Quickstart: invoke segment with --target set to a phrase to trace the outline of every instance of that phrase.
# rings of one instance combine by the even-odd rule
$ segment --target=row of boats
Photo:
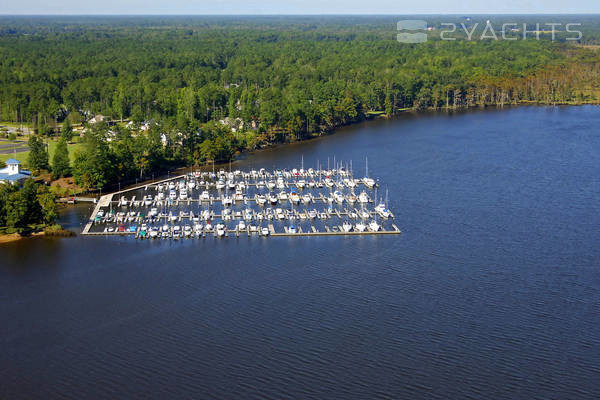
[[[154,223],[162,220],[173,223],[182,221],[186,219],[192,222],[197,223],[203,221],[213,220],[218,217],[226,221],[235,220],[253,221],[274,220],[309,220],[320,219],[325,220],[334,217],[344,217],[348,219],[368,219],[372,217],[372,213],[364,209],[344,210],[341,211],[330,208],[324,210],[310,209],[301,211],[290,209],[279,208],[269,208],[259,211],[248,208],[244,210],[233,210],[230,208],[225,208],[218,215],[213,212],[206,209],[199,213],[189,212],[181,210],[178,212],[160,212],[155,208],[150,210],[148,214],[141,212],[133,211],[127,212],[115,212],[112,210],[107,213],[100,209],[93,222],[96,224],[125,223]],[[386,219],[391,215],[387,209],[380,208],[376,210],[379,216]]]
[[[141,239],[164,239],[199,238],[211,234],[220,237],[225,237],[231,232],[239,233],[246,232],[250,234],[258,234],[264,236],[269,236],[271,232],[268,227],[246,224],[242,219],[230,230],[224,221],[218,221],[213,224],[209,220],[205,224],[197,223],[193,225],[175,225],[165,224],[161,226],[151,226],[147,224],[143,224],[140,226],[132,225],[126,228],[123,224],[116,227],[109,226],[105,228],[105,232],[110,233],[127,233],[134,234]],[[361,220],[354,224],[346,221],[340,226],[340,230],[345,233],[356,232],[377,232],[381,230],[381,225],[379,225],[375,219],[367,223]],[[287,234],[296,234],[300,232],[296,225],[292,224],[285,228]]]
[[[359,203],[366,204],[371,201],[369,195],[363,190],[358,196],[353,193],[345,194],[336,190],[320,197],[316,197],[311,193],[300,194],[294,188],[290,192],[282,191],[278,193],[272,192],[265,194],[257,193],[253,196],[249,196],[240,189],[236,189],[236,192],[232,195],[225,194],[218,197],[212,197],[208,191],[203,191],[195,200],[189,196],[187,191],[180,191],[179,194],[174,190],[170,191],[168,199],[160,193],[156,196],[148,195],[144,196],[141,200],[129,199],[122,195],[117,204],[121,207],[138,207],[142,206],[149,207],[165,203],[170,205],[191,200],[201,202],[221,202],[223,206],[228,207],[232,206],[234,202],[239,202],[254,201],[260,206],[264,206],[267,204],[275,205],[279,203],[288,201],[294,204],[309,204],[318,200],[323,200],[324,202],[342,204],[346,202],[350,204]]]

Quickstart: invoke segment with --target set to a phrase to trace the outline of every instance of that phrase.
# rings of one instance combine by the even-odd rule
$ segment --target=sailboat
[[[360,232],[364,232],[366,229],[366,225],[361,221],[360,221],[355,225],[356,231]]]
[[[388,193],[386,188],[386,201],[385,203],[381,202],[375,207],[375,211],[382,217],[386,219],[390,217],[391,213],[388,208],[387,206],[388,200]]]
[[[344,232],[348,232],[352,231],[352,223],[351,225],[348,221],[344,221],[343,225],[342,223],[342,228]]]
[[[365,159],[366,164],[365,175],[362,180],[364,185],[371,189],[375,186],[375,181],[371,178],[369,178],[368,173],[368,158]]]

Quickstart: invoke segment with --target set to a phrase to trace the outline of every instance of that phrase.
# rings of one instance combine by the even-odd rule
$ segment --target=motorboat
[[[234,196],[234,200],[237,201],[243,201],[244,199],[244,197],[242,189],[239,187],[237,187]]]
[[[217,223],[217,224],[215,228],[216,232],[219,237],[224,237],[226,233],[226,226],[221,222]]]
[[[273,193],[269,193],[267,197],[271,205],[276,205],[278,201],[278,197]]]
[[[342,204],[344,201],[344,197],[342,193],[338,191],[336,191],[333,193],[333,197],[337,203]]]
[[[256,195],[255,199],[257,204],[262,207],[263,206],[265,205],[267,200],[265,196],[261,194],[262,195]]]
[[[277,208],[275,211],[276,218],[281,220],[285,218],[285,215],[282,209],[281,208]]]
[[[187,200],[188,198],[188,194],[186,189],[184,189],[180,191],[179,199],[183,201]]]
[[[232,206],[233,202],[233,200],[231,196],[225,195],[222,199],[222,203],[224,207],[228,207]]]
[[[300,201],[300,197],[295,190],[292,190],[289,196],[290,201],[295,204],[298,204]]]
[[[370,200],[368,194],[364,191],[363,191],[359,194],[358,199],[359,203],[368,203]]]

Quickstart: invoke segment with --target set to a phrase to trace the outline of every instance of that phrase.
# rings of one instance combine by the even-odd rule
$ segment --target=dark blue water
[[[92,398],[97,399],[404,399],[600,399],[600,107],[543,108],[531,107],[499,111],[416,115],[346,128],[334,135],[249,156],[237,167],[295,167],[303,154],[306,167],[331,159],[353,160],[354,170],[362,174],[365,156],[369,156],[369,172],[389,186],[390,205],[403,236],[211,239],[174,242],[152,242],[121,238],[37,239],[0,246],[0,399]],[[77,228],[88,216],[86,206],[65,212],[66,224]]]

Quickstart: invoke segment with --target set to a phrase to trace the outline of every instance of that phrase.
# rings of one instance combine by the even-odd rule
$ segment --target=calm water
[[[404,235],[396,237],[231,238],[173,242],[140,242],[127,238],[38,239],[0,246],[0,399],[92,398],[97,399],[195,398],[200,399],[595,399],[600,398],[600,125],[600,107],[532,108],[415,116],[354,126],[329,137],[252,155],[237,165],[246,168],[298,167],[302,153],[307,167],[330,158],[354,160],[354,169],[362,176],[365,155],[369,157],[369,171],[390,186],[390,206]],[[78,228],[89,215],[85,205],[64,214],[65,224]]]

